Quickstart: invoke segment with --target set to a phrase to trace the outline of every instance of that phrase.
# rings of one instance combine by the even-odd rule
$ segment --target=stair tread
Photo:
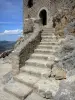
[[[44,38],[40,41],[43,42],[51,42],[49,43],[53,42],[57,42],[57,40],[53,38],[54,39],[45,38],[44,40]]]
[[[26,66],[24,67],[20,70],[24,70],[25,71],[34,73],[42,75],[49,75],[51,71],[49,68],[44,68],[46,67],[43,68],[31,66],[30,67]]]
[[[48,100],[35,93],[33,93],[24,100]]]
[[[35,51],[50,51],[54,52],[56,51],[51,49],[45,48],[36,48]]]
[[[50,45],[42,44],[44,45],[40,44],[37,46],[49,47],[58,47],[58,45],[52,45],[54,46]]]
[[[21,100],[13,95],[11,95],[3,90],[3,87],[0,91],[0,100]]]
[[[41,48],[43,48],[41,49],[46,48],[51,49],[59,47],[56,45],[43,45],[41,44],[36,47]]]
[[[44,57],[50,57],[48,58],[52,57],[56,57],[54,55],[48,54],[36,53],[34,53],[30,56],[37,56],[35,57],[39,56]]]
[[[33,51],[46,51],[55,52],[56,48],[52,47],[54,48],[51,47],[39,46]]]
[[[14,82],[10,82],[7,84],[5,86],[4,90],[9,93],[14,95],[19,98],[22,99],[26,97],[32,92],[32,88],[29,87],[25,85],[15,81]]]
[[[42,41],[39,43],[54,43],[58,44],[58,41]]]
[[[40,93],[41,91],[47,93],[45,92],[50,91],[50,94],[52,91],[52,94],[54,97],[59,88],[60,81],[58,80],[56,80],[52,78],[48,79],[41,79],[34,85],[34,89],[35,87]],[[39,89],[39,87],[40,87],[40,88]]]
[[[42,53],[36,53],[38,52],[34,53],[30,56],[30,58],[42,60],[42,59],[46,60],[51,59],[51,61],[53,57],[55,59],[56,58],[55,55],[48,54]]]
[[[46,35],[44,36],[43,34],[42,37],[47,37],[52,38],[56,38],[56,36]]]
[[[54,45],[58,46],[58,43],[54,42],[46,42],[48,41],[44,42],[46,41],[42,41],[41,40],[40,45],[45,45],[54,46]]]
[[[40,36],[43,38],[41,39],[45,41],[46,40],[51,41],[52,39],[52,41],[56,40],[54,41],[58,40],[54,37],[48,36]]]
[[[56,36],[54,31],[44,31],[40,34],[44,35],[42,34],[47,34],[51,36]]]
[[[44,29],[43,32],[56,32],[54,30],[50,29]]]
[[[47,54],[44,54],[38,53],[34,53],[30,56],[38,56],[45,57],[49,57],[51,55]]]
[[[29,59],[25,62],[37,63],[42,64],[46,64],[47,62],[47,60],[33,59],[32,58],[30,59]]]
[[[28,66],[32,65],[30,66],[40,67],[44,67],[42,68],[46,67],[46,66],[48,62],[48,60],[46,59],[40,59],[36,58],[35,60],[35,57],[33,57],[29,59],[25,62],[25,67],[27,65]],[[49,62],[52,63],[52,60]]]
[[[20,80],[20,82],[22,82],[33,86],[39,79],[38,77],[28,74],[21,72],[21,73],[13,78]],[[24,67],[20,69],[22,70],[26,69],[24,68]]]

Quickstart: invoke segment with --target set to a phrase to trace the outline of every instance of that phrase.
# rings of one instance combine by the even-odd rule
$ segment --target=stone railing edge
[[[29,58],[30,54],[31,54],[35,51],[34,50],[39,43],[40,43],[41,39],[41,30],[37,31],[36,31],[33,33],[32,34],[29,38],[23,41],[12,53],[12,71],[13,75],[15,75],[19,73],[21,67],[24,66],[26,60]]]

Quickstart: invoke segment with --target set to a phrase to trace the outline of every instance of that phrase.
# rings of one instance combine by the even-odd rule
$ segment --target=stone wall
[[[13,75],[15,75],[19,73],[21,67],[25,65],[25,62],[30,56],[34,52],[34,50],[36,47],[40,43],[41,40],[41,32],[40,29],[37,27],[37,29],[36,28],[34,32],[25,40],[12,53],[12,73],[13,73]],[[37,25],[38,26],[38,25]],[[38,29],[38,30],[37,30]]]
[[[59,8],[59,10],[65,8],[73,8],[71,7],[75,5],[75,0],[56,0],[56,5],[58,10]]]
[[[75,7],[73,7],[71,8],[68,9],[67,7],[65,10],[65,8],[60,11],[62,12],[59,11],[53,18],[53,27],[54,27],[56,32],[55,33],[56,36],[59,37],[64,37],[65,35],[64,34],[64,30],[68,24],[74,21],[75,21]],[[74,35],[75,30],[71,28],[69,29]],[[67,31],[66,34],[68,33]]]
[[[53,17],[55,14],[56,13],[59,11],[61,11],[61,9],[66,8],[70,8],[75,5],[75,0],[33,0],[33,4],[32,7],[29,8],[28,5],[28,0],[23,0],[24,4],[23,2],[24,7],[23,5],[24,9],[24,33],[25,31],[25,23],[26,25],[25,19],[29,18],[27,17],[34,18],[39,18],[39,14],[41,10],[45,9],[47,12],[47,25],[50,21],[51,17]]]
[[[39,27],[36,26],[40,25],[38,26],[41,27],[41,19],[29,18],[24,20],[26,21],[25,22],[23,32],[24,35],[34,32],[35,29]]]
[[[25,25],[25,27],[23,31],[24,31],[24,34],[29,34],[27,33],[33,32],[34,27],[34,23],[32,19],[28,18],[30,19],[25,19],[24,27]]]
[[[54,15],[56,11],[61,9],[65,7],[66,8],[70,8],[75,5],[75,0],[33,0],[33,6],[30,8],[28,8],[27,4],[28,6],[28,0],[23,0],[24,2],[24,20],[26,17],[27,19],[29,15],[31,18],[35,18],[38,17],[38,14],[41,9],[41,8],[49,10],[48,11],[48,15],[50,20],[50,17]]]
[[[37,14],[40,10],[41,8],[46,7],[49,11],[50,9],[50,5],[49,4],[50,0],[40,0],[36,1],[38,0],[33,0],[33,6],[30,8],[29,9],[27,5],[28,1],[29,0],[24,0],[24,10],[25,18],[27,18],[28,14],[32,17],[34,18],[37,17],[38,14]]]
[[[27,4],[28,6],[28,0],[24,0],[24,33],[25,31],[25,23],[26,25],[25,19],[28,19],[28,17],[33,18],[39,19],[40,17],[39,18],[39,14],[42,10],[46,10],[47,14],[47,24],[48,24],[50,20],[50,16],[55,15],[53,14],[57,11],[56,10],[55,2],[52,2],[55,0],[49,1],[51,0],[33,0],[33,6],[30,8],[28,8]]]

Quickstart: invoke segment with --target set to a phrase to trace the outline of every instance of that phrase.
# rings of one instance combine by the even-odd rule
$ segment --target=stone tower
[[[24,0],[24,4],[23,2],[24,6],[24,29],[28,27],[27,26],[28,23],[26,19],[33,18],[31,19],[37,18],[35,19],[40,19],[41,17],[42,21],[41,19],[42,25],[47,25],[50,19],[50,15],[51,16],[55,13],[56,9],[55,6],[55,2],[54,1],[56,0],[49,1],[51,0]],[[29,26],[29,25],[28,24],[28,26]]]
[[[31,26],[33,26],[32,22],[33,21],[28,19],[41,19],[42,25],[47,25],[50,21],[51,18],[53,18],[51,17],[55,15],[55,13],[65,7],[69,7],[68,8],[75,4],[75,0],[23,0],[24,14],[24,33],[27,32],[27,33],[30,32],[31,28],[32,30]]]

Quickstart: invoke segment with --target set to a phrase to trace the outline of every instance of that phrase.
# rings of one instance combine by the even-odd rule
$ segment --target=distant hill
[[[4,51],[12,49],[13,47],[16,42],[10,41],[0,41],[0,53],[4,52]]]

